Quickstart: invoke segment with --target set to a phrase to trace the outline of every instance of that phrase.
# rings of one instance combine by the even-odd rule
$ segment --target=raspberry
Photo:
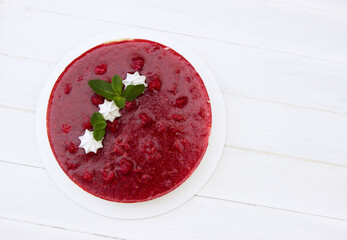
[[[142,175],[142,179],[144,180],[151,179],[151,176],[147,174],[143,174],[145,175]]]
[[[100,75],[102,75],[106,73],[107,69],[107,65],[105,64],[99,64],[101,65],[97,65],[95,68],[95,74]]]
[[[142,152],[145,153],[152,153],[152,154],[156,152],[157,152],[157,148],[155,146],[152,141],[147,141],[142,148]]]
[[[91,121],[87,121],[83,123],[84,130],[85,129],[92,130],[93,128],[93,127],[90,122]]]
[[[185,118],[185,117],[181,115],[176,114],[172,114],[170,118],[174,120],[175,121],[180,122],[186,119]]]
[[[180,140],[176,140],[174,144],[175,149],[179,151],[179,152],[183,152],[184,148],[184,146],[182,142]]]
[[[133,162],[130,161],[125,159],[124,157],[120,162],[120,166],[119,170],[122,174],[127,175],[131,172],[134,166]]]
[[[68,145],[67,146],[67,152],[68,150],[71,154],[75,154],[78,150],[78,147],[73,143],[72,142]]]
[[[174,95],[178,94],[177,93],[177,85],[175,82],[175,85],[174,83],[169,91],[171,93]]]
[[[107,121],[107,127],[110,131],[114,133],[115,132],[116,132],[117,125],[118,121],[116,120],[115,120],[112,122]]]
[[[179,108],[181,109],[185,106],[187,105],[188,99],[187,97],[181,97],[177,99],[176,100],[176,101],[174,105],[174,106]]]
[[[85,158],[88,162],[88,160],[96,155],[97,154],[93,152],[88,152],[90,153],[87,153]]]
[[[103,97],[99,95],[95,95],[95,96],[91,98],[93,99],[91,99],[93,104],[97,106],[104,103],[104,101]]]
[[[69,161],[64,162],[66,163],[67,169],[68,170],[74,170],[78,168],[79,166],[79,164],[77,163],[73,163]]]
[[[155,161],[160,159],[161,158],[161,154],[157,152],[153,153],[152,153],[148,155],[148,159],[152,161]]]
[[[88,181],[92,181],[92,180],[94,176],[94,172],[95,171],[91,170],[92,171],[86,170],[83,175],[83,178]]]
[[[139,117],[141,120],[141,125],[144,126],[148,125],[151,121],[151,118],[145,113],[141,113],[140,112]]]
[[[171,126],[170,128],[170,132],[172,132],[174,134],[182,133],[182,131],[176,127],[175,126]]]
[[[65,84],[64,88],[64,92],[66,95],[70,94],[70,93],[72,89],[72,84],[70,83],[66,84]]]
[[[65,133],[69,133],[69,132],[71,128],[71,126],[67,124],[63,124],[62,127],[62,131]]]
[[[141,71],[143,69],[144,63],[144,59],[140,57],[136,57],[131,59],[131,63],[130,67],[136,71]]]
[[[196,99],[201,97],[201,95],[198,90],[194,85],[193,88],[192,86],[189,90],[191,94],[192,92],[193,99]]]
[[[206,116],[205,110],[202,108],[201,107],[198,114],[203,118],[207,117]]]
[[[149,77],[149,79],[148,90],[152,92],[155,90],[159,91],[161,89],[161,85],[162,83],[158,76],[156,75]]]
[[[159,122],[157,125],[157,129],[159,133],[163,133],[167,131],[167,128],[164,122]]]
[[[80,76],[77,81],[79,82],[83,80],[84,79],[83,76]]]
[[[136,101],[126,101],[125,108],[125,109],[129,111],[136,110],[137,108],[137,106]]]
[[[124,151],[129,151],[131,148],[129,144],[125,143],[123,144],[121,144],[122,149],[126,150]]]
[[[120,156],[124,154],[124,150],[120,147],[119,146],[115,146],[114,148],[114,152],[113,153],[118,156]]]
[[[113,178],[114,180],[115,174],[114,172],[110,172],[104,171],[103,174],[103,178],[105,182],[105,183],[109,183],[112,182]]]
[[[151,176],[147,174],[143,174],[141,177],[141,182],[145,184],[149,182],[152,178]]]

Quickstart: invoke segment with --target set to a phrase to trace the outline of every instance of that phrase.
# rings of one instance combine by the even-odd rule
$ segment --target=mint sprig
[[[144,92],[145,88],[146,87],[142,84],[140,85],[128,85],[126,89],[122,92],[121,96],[125,98],[128,101],[133,101],[135,99]]]
[[[101,80],[97,79],[91,80],[88,83],[88,84],[94,92],[100,95],[109,100],[112,100],[118,108],[122,109],[125,105],[125,101],[132,101],[135,99],[144,92],[145,88],[144,84],[138,85],[130,85],[126,87],[124,91],[123,90],[123,83],[121,78],[119,75],[115,75],[112,79],[111,83]]]
[[[118,75],[116,75],[112,78],[111,85],[115,93],[118,93],[116,94],[121,95],[123,87],[123,83],[121,77]]]
[[[92,89],[94,92],[106,98],[106,99],[113,100],[114,97],[116,96],[111,84],[105,81],[96,79],[97,80],[90,80],[88,83],[88,84]]]
[[[107,125],[105,120],[102,114],[98,112],[94,112],[92,116],[91,117],[90,122],[92,125],[94,129],[93,134],[94,139],[98,141],[102,140],[105,134],[105,129]]]

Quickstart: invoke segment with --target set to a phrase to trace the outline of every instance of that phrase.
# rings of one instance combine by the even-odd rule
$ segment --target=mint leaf
[[[93,135],[94,139],[97,141],[103,140],[101,139],[104,137],[105,133],[105,129],[101,129],[99,130],[94,130]]]
[[[125,98],[128,101],[133,101],[135,99],[144,92],[145,88],[146,87],[142,84],[140,85],[128,85],[124,91],[122,92],[121,96]]]
[[[112,79],[112,80],[111,84],[114,91],[117,95],[121,95],[123,87],[123,83],[121,77],[119,75],[115,75]]]
[[[113,99],[116,106],[120,109],[124,108],[125,104],[125,98],[124,98],[120,96],[115,96],[117,97],[113,97],[115,98]]]
[[[93,134],[94,139],[98,141],[99,141],[104,137],[105,133],[105,129],[107,125],[107,124],[102,114],[98,112],[94,112],[92,116],[91,117],[90,122],[92,125],[94,129]]]
[[[91,123],[94,128],[96,124],[100,122],[105,122],[105,120],[102,114],[98,112],[94,112],[92,116],[91,115],[90,123]]]
[[[114,100],[113,99],[116,95],[116,94],[112,87],[110,83],[102,80],[96,79],[94,80],[92,80],[88,81],[88,84],[94,92],[110,100]]]
[[[105,129],[106,125],[107,127],[106,121],[100,122],[102,121],[98,122],[98,123],[94,125],[94,130],[100,130]]]

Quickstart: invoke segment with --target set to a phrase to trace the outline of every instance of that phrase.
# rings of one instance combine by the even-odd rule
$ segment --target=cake
[[[47,132],[52,151],[61,168],[72,181],[87,192],[97,197],[111,201],[128,203],[148,201],[164,195],[181,185],[195,170],[203,157],[207,147],[210,133],[212,117],[208,93],[200,76],[191,64],[183,57],[172,49],[156,42],[139,39],[133,39],[104,43],[89,50],[70,63],[58,78],[51,92],[47,112]],[[119,115],[113,120],[106,121],[105,135],[101,141],[103,146],[94,152],[87,152],[80,147],[81,143],[80,137],[88,131],[92,132],[93,128],[90,119],[94,112],[100,111],[100,106],[108,101],[94,92],[88,84],[89,80],[98,79],[108,82],[118,74],[125,84],[127,77],[136,75],[145,77],[145,91],[134,100],[125,102],[125,107],[119,110]]]

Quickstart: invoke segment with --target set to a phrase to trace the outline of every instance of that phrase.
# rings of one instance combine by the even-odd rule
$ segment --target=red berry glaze
[[[147,201],[161,196],[173,190],[183,183],[194,171],[199,164],[207,148],[211,123],[211,109],[207,92],[200,77],[193,67],[182,56],[160,44],[144,40],[131,40],[104,44],[96,47],[83,54],[68,66],[58,79],[52,91],[47,110],[47,127],[50,145],[57,161],[63,170],[71,180],[86,191],[96,196],[107,200],[119,202],[136,202]],[[86,129],[93,130],[89,120],[93,113],[99,111],[99,105],[104,103],[104,98],[94,93],[87,84],[90,79],[101,79],[109,82],[116,73],[124,80],[127,73],[132,73],[136,71],[147,77],[146,81],[148,85],[144,93],[131,102],[127,102],[124,108],[120,110],[121,116],[113,122],[107,121],[106,133],[103,142],[103,148],[99,149],[96,154],[91,152],[86,154],[84,150],[79,148],[80,141],[78,137],[83,135]],[[71,84],[69,95],[65,94],[65,84]],[[68,124],[71,128],[63,126]]]
[[[131,111],[136,110],[138,106],[137,107],[136,100],[132,101],[126,101],[125,108],[126,110]]]
[[[145,113],[141,113],[140,112],[139,117],[141,121],[141,126],[143,126],[143,127],[148,125],[151,121],[151,118]]]
[[[107,126],[108,130],[114,133],[115,132],[116,132],[117,125],[118,121],[115,119],[113,122],[107,121]]]

